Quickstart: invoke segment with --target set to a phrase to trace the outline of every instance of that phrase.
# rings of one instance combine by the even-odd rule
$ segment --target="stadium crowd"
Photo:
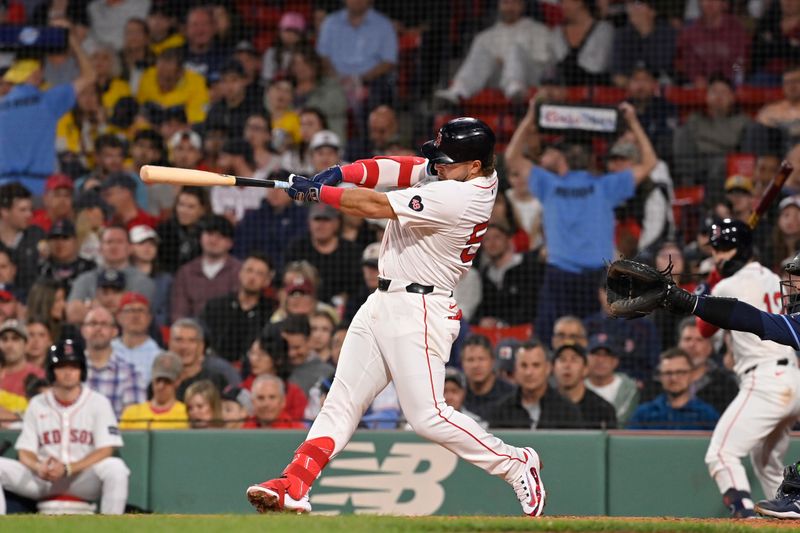
[[[783,157],[800,166],[800,2],[793,0],[565,0],[317,1],[7,0],[0,2],[0,24],[69,27],[69,47],[39,54],[0,52],[0,414],[6,427],[17,425],[29,399],[47,386],[43,365],[49,345],[63,336],[81,340],[88,358],[88,386],[109,398],[122,428],[302,428],[316,416],[331,384],[348,321],[378,284],[379,243],[387,221],[350,218],[323,204],[297,205],[280,189],[146,185],[137,178],[141,166],[155,164],[274,179],[317,173],[332,165],[383,155],[416,155],[415,146],[452,115],[475,114],[496,129],[502,188],[472,270],[455,291],[462,310],[462,334],[453,348],[445,388],[447,403],[493,428],[710,429],[738,390],[727,335],[703,338],[693,318],[680,321],[665,312],[631,322],[610,318],[603,288],[604,246],[612,234],[615,253],[667,267],[682,287],[701,290],[715,271],[708,244],[711,221],[727,218],[747,220]],[[646,135],[624,130],[616,138],[554,137],[537,132],[534,104],[550,101],[607,105],[628,101]],[[755,233],[756,256],[776,272],[800,247],[800,174],[794,174]],[[404,428],[402,412],[391,383],[363,417],[364,428]],[[556,177],[589,172],[598,185],[562,190]],[[615,177],[627,169],[642,169],[635,191],[618,190]]]

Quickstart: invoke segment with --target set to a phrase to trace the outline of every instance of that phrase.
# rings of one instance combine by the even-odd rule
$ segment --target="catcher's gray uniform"
[[[113,410],[107,398],[83,385],[81,393],[75,402],[65,406],[55,398],[51,390],[32,398],[24,417],[22,430],[16,443],[16,450],[26,450],[36,454],[41,462],[53,457],[65,464],[79,461],[95,450],[108,447],[120,448],[123,444]],[[42,500],[52,496],[67,494],[87,501],[101,500],[100,511],[105,514],[123,514],[127,499],[129,470],[121,459],[113,457],[103,459],[81,472],[52,482],[43,479],[19,461],[0,457],[0,488],[36,500]],[[0,514],[6,514],[6,501],[0,489]]]

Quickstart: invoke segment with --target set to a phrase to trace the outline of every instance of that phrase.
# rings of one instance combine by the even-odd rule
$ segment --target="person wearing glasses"
[[[651,401],[641,404],[634,412],[628,424],[628,429],[647,430],[712,430],[719,418],[719,413],[709,404],[693,396],[690,387],[694,370],[690,356],[683,349],[676,347],[664,351],[660,356],[658,375],[664,392]]]

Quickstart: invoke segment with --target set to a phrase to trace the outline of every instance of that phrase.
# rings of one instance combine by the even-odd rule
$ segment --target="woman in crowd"
[[[255,379],[262,374],[270,374],[280,377],[284,382],[286,393],[286,405],[284,410],[292,420],[298,421],[302,420],[307,401],[306,395],[300,387],[287,379],[291,371],[288,359],[286,344],[281,336],[268,334],[255,340],[248,351],[247,356],[247,361],[251,370],[250,374],[242,383],[241,387],[250,390]]]
[[[32,286],[28,294],[27,303],[27,312],[28,316],[42,321],[46,324],[54,339],[60,339],[65,325],[66,295],[66,288],[62,282],[49,278],[39,278]]]
[[[94,262],[102,267],[99,249],[100,245],[100,234],[104,226],[107,215],[108,207],[103,201],[98,192],[93,190],[82,193],[75,202],[76,220],[75,225],[80,257]]]
[[[270,82],[265,93],[264,104],[270,115],[272,124],[272,147],[277,153],[282,153],[292,146],[297,144],[301,141],[299,115],[293,108],[294,88],[291,81],[286,78],[276,78]]]
[[[102,105],[108,118],[112,115],[115,105],[121,98],[131,96],[132,94],[130,86],[128,82],[121,78],[121,69],[120,60],[114,49],[106,45],[99,45],[92,53],[90,57],[96,76],[96,85],[99,91]]]
[[[253,113],[246,120],[243,133],[244,140],[248,142],[253,150],[253,154],[257,167],[257,174],[267,176],[283,167],[283,157],[274,151],[271,143],[272,139],[272,127],[271,122],[268,116],[262,113]]]
[[[293,52],[305,43],[304,35],[306,27],[306,22],[301,14],[294,12],[287,12],[282,15],[278,26],[279,32],[275,44],[264,52],[261,78],[267,84],[277,77],[284,76],[289,68]]]
[[[800,196],[790,196],[782,200],[779,205],[779,216],[776,224],[773,230],[772,247],[772,256],[774,265],[772,265],[773,269],[777,271],[783,271],[780,268],[783,261],[795,255],[800,248]]]
[[[44,369],[45,365],[45,359],[54,340],[48,321],[43,318],[37,317],[29,317],[27,321],[26,326],[28,337],[26,345],[26,360],[30,363]]]
[[[309,108],[324,109],[329,127],[323,128],[333,130],[341,139],[346,137],[347,102],[346,97],[341,85],[337,80],[324,75],[322,60],[311,46],[298,49],[291,57],[290,74],[295,85],[294,98],[294,105],[295,109]]]
[[[326,116],[320,109],[311,107],[305,107],[299,112],[300,126],[300,142],[285,153],[289,156],[285,162],[284,167],[298,174],[305,175],[309,175],[314,173],[314,166],[311,159],[311,154],[309,148],[311,139],[317,132],[328,129],[328,122]]]
[[[123,47],[120,52],[121,66],[121,76],[128,84],[133,94],[138,91],[139,82],[144,71],[155,63],[155,57],[150,48],[150,34],[148,25],[144,20],[137,18],[132,18],[125,24]]]
[[[324,311],[313,311],[310,316],[310,329],[309,346],[313,352],[315,352],[320,359],[325,362],[330,362],[332,355],[332,337],[336,326],[336,322],[330,314]]]
[[[177,195],[173,216],[158,226],[157,231],[160,240],[158,250],[159,263],[163,271],[174,274],[180,266],[200,255],[201,251],[200,246],[200,220],[211,211],[209,198],[207,189],[202,187],[184,186]]]
[[[156,231],[145,225],[137,225],[130,229],[129,233],[131,245],[131,264],[154,281],[156,288],[155,295],[151,304],[154,321],[157,327],[169,326],[169,299],[173,278],[172,274],[163,270],[160,265],[158,254],[160,238]]]
[[[190,426],[194,429],[202,429],[221,426],[223,421],[220,394],[216,387],[211,381],[205,380],[201,380],[190,385],[186,390],[184,397],[184,403],[186,404],[189,421]]]
[[[89,86],[79,93],[74,107],[59,119],[56,129],[56,150],[62,165],[74,169],[90,169],[94,166],[95,142],[98,137],[108,130],[107,115],[101,103],[97,88],[93,86]]]

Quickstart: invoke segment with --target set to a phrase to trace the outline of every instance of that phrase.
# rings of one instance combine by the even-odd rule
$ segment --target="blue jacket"
[[[281,271],[283,267],[284,254],[289,242],[298,236],[305,235],[308,230],[307,218],[308,211],[306,206],[293,203],[288,207],[279,213],[275,212],[270,204],[263,199],[261,205],[258,209],[248,211],[235,229],[233,253],[236,257],[242,259],[253,250],[263,252],[273,261],[275,270]]]
[[[679,409],[672,408],[667,401],[666,394],[661,394],[653,400],[640,405],[633,414],[628,424],[628,429],[682,430],[712,430],[719,418],[717,411],[708,404],[693,397],[686,405]]]

